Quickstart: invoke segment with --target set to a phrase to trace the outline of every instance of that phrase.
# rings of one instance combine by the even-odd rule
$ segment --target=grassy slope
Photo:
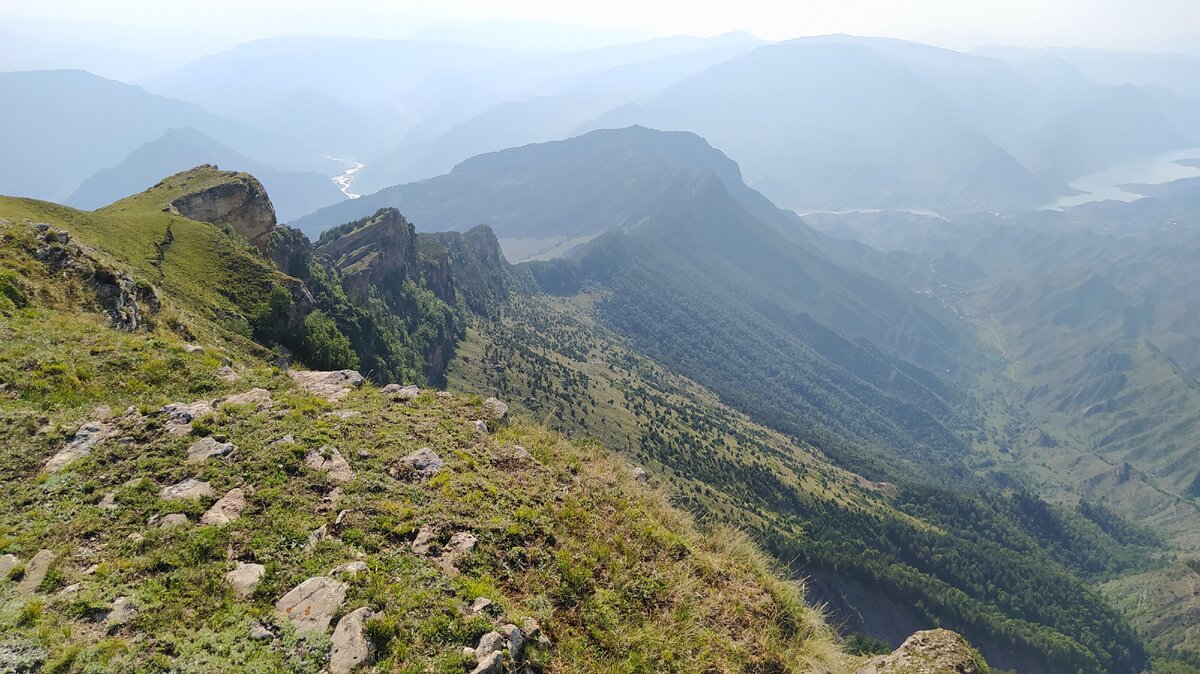
[[[461,648],[492,627],[490,620],[466,617],[459,608],[478,595],[491,597],[509,618],[537,617],[553,644],[534,656],[545,672],[821,671],[835,666],[841,655],[819,615],[804,605],[798,586],[779,580],[744,537],[723,529],[701,532],[596,447],[572,443],[523,421],[490,436],[476,433],[467,420],[480,415],[479,398],[423,396],[411,404],[395,404],[368,387],[332,406],[294,389],[289,379],[257,358],[254,346],[205,319],[247,258],[211,226],[171,217],[190,253],[164,263],[165,313],[189,314],[193,333],[213,336],[200,352],[189,351],[165,320],[149,333],[128,334],[111,329],[78,279],[52,276],[27,254],[33,232],[22,220],[48,221],[91,243],[110,243],[137,276],[154,275],[146,255],[166,218],[141,208],[86,214],[30,201],[0,201],[2,267],[25,308],[7,307],[0,319],[0,451],[0,552],[27,558],[42,547],[56,553],[52,569],[32,600],[16,597],[13,582],[0,581],[0,647],[48,662],[48,671],[319,671],[329,638],[296,636],[272,613],[273,602],[294,583],[361,556],[369,570],[353,578],[344,611],[368,604],[383,615],[369,626],[380,648],[377,672],[465,671]],[[166,402],[218,398],[256,386],[272,390],[276,405],[268,412],[230,406],[200,420],[190,437],[166,435],[153,411]],[[349,510],[339,535],[303,552],[310,531],[333,520],[336,510],[320,501],[331,487],[325,476],[302,467],[305,451],[328,444],[340,447],[357,473],[336,508]],[[197,525],[195,519],[215,498],[189,503],[162,501],[156,488],[194,475],[211,482],[218,495],[235,486],[251,488],[243,517],[223,527]],[[120,442],[109,439],[61,472],[46,476],[40,468],[87,417],[112,415],[100,405],[119,411],[133,405],[147,415],[118,421]],[[454,530],[472,530],[481,542],[454,579],[410,551],[407,543],[421,524],[436,525],[441,542]],[[447,470],[428,484],[397,481],[386,470],[400,457],[420,446],[433,447],[447,462]],[[240,448],[233,459],[188,466],[183,459],[187,446],[204,432],[225,435]],[[221,578],[235,560],[262,562],[268,573],[252,598],[237,600]],[[131,623],[108,629],[91,618],[121,595],[131,597],[138,611]],[[147,524],[150,516],[184,512],[193,523],[169,531]],[[247,629],[260,620],[281,638],[254,642]],[[516,443],[527,447],[537,462],[516,461],[507,449]],[[236,384],[216,376],[226,361],[242,373]],[[55,598],[63,586],[83,583],[75,597]],[[113,492],[119,507],[109,512],[97,504]],[[271,445],[287,433],[295,443]]]

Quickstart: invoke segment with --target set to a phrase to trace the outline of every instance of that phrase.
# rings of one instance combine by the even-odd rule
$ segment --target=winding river
[[[327,159],[341,163],[346,167],[340,175],[332,177],[332,181],[336,184],[340,191],[349,199],[357,199],[363,195],[351,191],[352,184],[355,174],[364,168],[365,164],[356,160],[339,158],[326,153]]]

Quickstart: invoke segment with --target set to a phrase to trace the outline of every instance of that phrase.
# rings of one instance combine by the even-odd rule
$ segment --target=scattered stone
[[[512,624],[505,624],[497,630],[507,639],[507,647],[511,656],[514,660],[520,658],[524,646],[526,642],[526,638],[521,629]]]
[[[461,559],[474,550],[477,543],[476,537],[468,532],[455,532],[447,544],[443,548],[437,563],[448,573],[453,575],[458,573],[457,564]]]
[[[207,436],[197,441],[190,446],[187,452],[187,461],[192,463],[201,462],[213,457],[224,457],[228,456],[236,450],[236,446],[228,442],[220,442],[211,436]]]
[[[522,446],[518,445],[514,445],[511,450],[513,458],[523,461],[532,460],[532,455]]]
[[[462,649],[462,653],[464,657],[468,657],[474,659],[475,653],[475,649],[469,646],[464,646]]]
[[[360,416],[361,412],[350,410],[338,410],[330,413],[333,416],[339,419],[344,420]]]
[[[507,425],[509,417],[509,408],[507,404],[494,397],[491,397],[484,401],[483,405],[486,411],[490,414],[491,418],[498,425]]]
[[[336,447],[325,446],[317,450],[310,450],[305,459],[305,465],[314,470],[326,473],[329,480],[338,484],[349,482],[353,479],[354,474],[348,463]],[[328,451],[329,457],[324,457]]]
[[[477,432],[485,434],[489,432],[489,430],[486,422],[482,420],[472,420],[472,425]]]
[[[344,522],[346,518],[350,512],[349,510],[341,510],[337,515],[333,524],[333,529],[340,529]]]
[[[83,587],[82,583],[75,583],[65,587],[57,593],[56,598],[61,599],[67,599],[79,593]]]
[[[321,541],[325,540],[328,536],[328,529],[327,525],[322,525],[311,532],[303,549],[306,552],[312,552]]]
[[[117,509],[117,504],[115,498],[115,493],[109,491],[101,500],[98,505],[101,509],[110,511]]]
[[[144,542],[145,538],[143,534],[136,532],[127,535],[127,540],[128,540],[134,543],[139,543]]]
[[[184,350],[188,353],[199,353],[204,351],[204,348],[202,346],[195,344],[186,344]]]
[[[86,576],[90,576],[95,574],[100,568],[98,564],[93,564],[86,569],[82,571],[82,575]]]
[[[232,383],[237,381],[240,379],[240,375],[230,366],[226,365],[218,369],[217,376],[223,380]]]
[[[340,500],[342,492],[340,487],[335,487],[322,498],[322,502],[329,505],[335,504]]]
[[[527,639],[538,639],[541,635],[540,626],[536,619],[529,617],[522,618],[521,624],[522,630]]]
[[[365,624],[376,614],[367,607],[362,607],[345,615],[339,620],[333,633],[329,668],[330,674],[346,674],[369,663],[371,656],[371,644],[365,634]]]
[[[167,415],[167,419],[164,425],[165,430],[170,434],[181,435],[190,432],[193,420],[213,411],[213,407],[209,401],[201,400],[189,404],[179,403],[172,403],[161,408],[160,412]]]
[[[492,631],[483,635],[480,639],[475,649],[475,656],[477,661],[481,661],[494,653],[499,653],[505,648],[507,640],[503,635],[496,631]]]
[[[499,674],[503,671],[502,658],[502,653],[494,653],[482,659],[478,664],[475,669],[472,670],[471,674]]]
[[[453,397],[452,393],[448,391],[437,391],[436,396],[440,398],[447,399]]]
[[[270,443],[268,446],[272,448],[286,444],[294,444],[295,442],[294,437],[289,434]]]
[[[309,393],[324,398],[330,402],[334,402],[349,394],[352,388],[360,387],[364,381],[362,375],[353,370],[342,370],[338,371],[288,371],[289,375],[297,385]]]
[[[245,392],[231,396],[220,402],[220,406],[233,405],[249,405],[254,404],[256,412],[261,412],[271,408],[273,405],[273,400],[269,391],[262,388],[254,388]]]
[[[493,602],[485,597],[477,597],[468,607],[468,612],[473,615],[482,613],[488,610],[493,604]]]
[[[223,525],[238,519],[246,506],[245,495],[243,489],[235,488],[229,491],[212,506],[201,518],[201,523],[211,525]]]
[[[433,527],[429,525],[422,525],[419,529],[412,545],[413,552],[420,555],[429,555],[435,535],[435,531]]]
[[[368,570],[367,564],[362,560],[345,563],[335,568],[330,573],[331,576],[346,575],[353,577]]]
[[[106,617],[106,624],[110,627],[114,627],[126,624],[132,619],[136,612],[131,600],[127,597],[121,596],[114,600]]]
[[[265,566],[261,564],[238,562],[237,567],[224,575],[225,580],[231,585],[237,595],[243,598],[250,597],[265,574]]]
[[[81,426],[76,432],[73,438],[64,448],[49,459],[46,463],[44,469],[49,472],[57,472],[72,462],[89,455],[94,445],[109,435],[113,429],[111,425],[93,421],[89,421]]]
[[[54,555],[51,551],[43,549],[38,552],[25,566],[24,574],[17,588],[18,596],[32,596],[47,575],[50,565],[54,559]]]
[[[633,468],[631,472],[633,477],[637,482],[642,483],[646,483],[648,480],[648,476],[646,472],[642,467],[638,466]]]
[[[194,478],[188,478],[177,484],[165,487],[160,490],[160,498],[167,500],[178,500],[195,499],[213,495],[213,489],[208,483]]]
[[[259,623],[254,623],[250,629],[250,637],[254,640],[261,641],[273,639],[275,635]]]
[[[297,632],[322,633],[326,631],[335,613],[344,601],[347,588],[343,583],[326,576],[318,576],[304,581],[286,594],[276,604],[276,609],[284,613],[292,623]]]
[[[401,459],[399,464],[409,467],[423,478],[431,478],[437,475],[445,465],[443,459],[430,448],[421,448]]]
[[[20,560],[14,554],[6,554],[0,557],[0,581],[6,580],[12,571],[20,565]]]
[[[856,674],[961,674],[983,674],[966,640],[956,633],[942,628],[914,633],[895,651],[889,655],[876,657],[857,670]]]
[[[167,529],[182,526],[189,524],[189,520],[186,515],[179,513],[174,513],[163,516],[159,521],[158,524],[158,528]]]
[[[403,401],[415,399],[420,396],[420,391],[419,387],[414,385],[404,386],[395,383],[382,387],[381,392],[395,400]]]

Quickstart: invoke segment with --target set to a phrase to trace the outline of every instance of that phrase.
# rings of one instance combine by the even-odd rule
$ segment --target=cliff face
[[[343,284],[348,290],[363,291],[370,286],[402,279],[416,279],[418,274],[416,233],[413,226],[396,209],[384,209],[370,218],[360,221],[339,236],[318,244],[314,252],[328,257],[342,274]]]
[[[202,187],[196,191],[178,197],[171,202],[171,208],[180,214],[191,219],[223,226],[227,225],[244,237],[261,252],[265,252],[271,231],[277,225],[274,208],[262,184],[255,177],[243,173],[227,172],[227,179],[214,185]],[[214,169],[217,167],[205,166],[193,170]]]

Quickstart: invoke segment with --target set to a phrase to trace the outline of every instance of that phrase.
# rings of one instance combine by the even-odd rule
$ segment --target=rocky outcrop
[[[238,487],[229,491],[210,508],[201,518],[201,523],[208,525],[223,525],[238,519],[246,507],[245,495],[243,490]]]
[[[24,573],[17,588],[18,596],[32,596],[45,578],[55,557],[50,550],[40,550],[25,566]]]
[[[170,207],[179,214],[190,219],[229,227],[245,238],[261,252],[266,252],[271,232],[277,224],[274,208],[262,184],[250,174],[229,171],[221,173],[225,180],[179,197],[171,202]],[[205,165],[192,171],[217,170],[215,166]]]
[[[349,291],[364,293],[371,285],[390,285],[408,279],[417,279],[419,275],[415,228],[395,209],[389,208],[381,210],[371,217],[344,227],[346,231],[337,228],[325,236],[325,241],[317,246],[316,252],[329,258],[341,273],[344,287]]]
[[[226,573],[224,577],[239,597],[246,598],[251,596],[266,572],[265,566],[261,564],[239,562],[236,568]]]
[[[81,280],[95,292],[96,300],[108,315],[116,328],[125,331],[137,331],[146,327],[146,316],[157,313],[161,308],[160,292],[150,284],[137,282],[128,272],[110,267],[92,248],[75,243],[67,232],[42,223],[35,226],[38,231],[38,247],[32,254],[52,271],[72,274]]]
[[[185,500],[202,498],[213,494],[213,489],[208,483],[194,478],[188,478],[174,485],[165,487],[160,490],[160,498],[167,500]]]
[[[890,655],[874,658],[857,670],[855,674],[983,674],[984,670],[978,657],[963,638],[955,632],[943,629],[916,632]]]
[[[211,436],[207,436],[197,441],[190,446],[187,452],[187,462],[194,463],[202,462],[210,458],[225,457],[230,455],[236,450],[236,446],[231,443],[219,441]]]
[[[330,402],[335,402],[345,396],[354,388],[360,387],[364,381],[363,376],[354,370],[341,370],[337,371],[289,371],[288,374],[295,383],[310,394],[324,398]]]
[[[400,459],[398,466],[393,472],[398,477],[409,475],[426,479],[434,477],[441,471],[445,464],[439,455],[430,448],[421,448]]]
[[[353,480],[354,474],[349,464],[337,448],[331,447],[323,447],[317,450],[310,451],[305,458],[305,465],[314,470],[325,473],[330,481],[336,484],[342,484]]]
[[[193,421],[199,417],[211,413],[213,409],[212,404],[205,399],[188,404],[180,403],[172,403],[164,406],[159,412],[167,417],[164,423],[165,430],[170,434],[179,435],[185,434],[191,431]]]
[[[73,438],[64,448],[49,459],[43,468],[48,472],[56,472],[72,462],[90,454],[92,447],[111,433],[114,428],[109,424],[94,421],[83,424],[76,432]]]

